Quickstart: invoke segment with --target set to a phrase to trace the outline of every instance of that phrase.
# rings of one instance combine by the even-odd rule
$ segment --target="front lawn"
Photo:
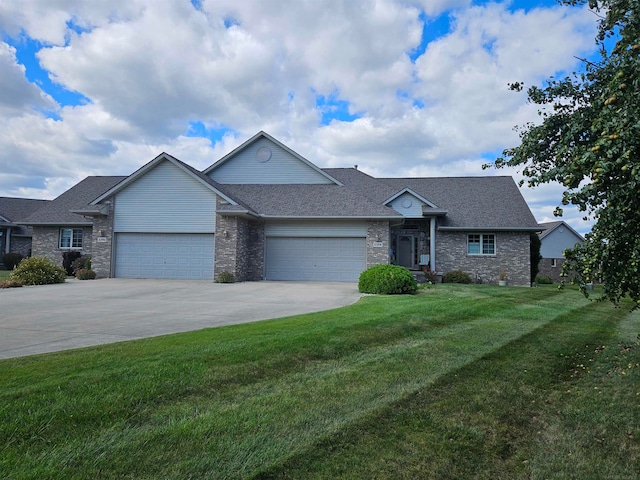
[[[11,272],[10,270],[4,270],[0,269],[0,281],[8,279]]]
[[[328,312],[17,359],[0,361],[0,478],[413,478],[633,478],[640,475],[640,348],[635,338],[640,331],[640,315],[605,304],[585,301],[577,291],[541,288],[441,285],[415,296],[364,298],[356,305]]]

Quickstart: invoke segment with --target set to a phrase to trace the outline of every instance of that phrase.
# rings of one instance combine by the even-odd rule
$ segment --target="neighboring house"
[[[25,257],[30,256],[32,247],[32,231],[31,227],[16,224],[18,220],[24,218],[47,204],[48,200],[41,200],[20,198],[0,197],[0,267],[4,267],[2,259],[3,254],[8,253],[17,253]]]
[[[237,280],[355,281],[368,266],[393,262],[415,270],[424,267],[442,273],[458,268],[485,282],[497,282],[499,271],[508,270],[510,284],[530,285],[529,234],[540,230],[512,177],[374,178],[353,168],[321,169],[262,131],[201,172],[164,152],[128,177],[90,177],[55,199],[50,206],[25,219],[25,223],[34,227],[34,254],[60,258],[60,250],[80,248],[92,256],[92,266],[101,277],[215,279],[223,270],[232,273]]]
[[[584,238],[564,221],[555,221],[539,224],[544,229],[539,235],[541,246],[540,250],[541,258],[539,265],[539,274],[548,276],[556,282],[561,280],[562,265],[565,260],[562,253],[567,249],[573,248],[576,244],[584,242]]]

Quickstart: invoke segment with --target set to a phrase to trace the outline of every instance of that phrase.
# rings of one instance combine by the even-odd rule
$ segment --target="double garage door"
[[[366,267],[366,247],[365,238],[313,238],[291,237],[266,237],[265,264],[265,275],[267,280],[316,281],[358,281],[359,275]]]
[[[210,234],[171,234],[149,233],[117,233],[116,237],[115,276],[122,278],[152,278],[213,280],[214,255],[214,236]]]

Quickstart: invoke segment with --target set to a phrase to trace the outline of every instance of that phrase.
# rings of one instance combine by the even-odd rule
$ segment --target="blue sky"
[[[262,129],[323,168],[355,165],[374,176],[441,176],[507,174],[520,178],[517,171],[482,171],[481,165],[518,141],[513,126],[537,119],[536,113],[524,95],[508,91],[507,82],[517,81],[540,85],[546,78],[581,68],[575,57],[594,55],[595,16],[583,9],[558,6],[554,1],[473,2],[468,0],[334,0],[323,2],[282,1],[268,6],[257,0],[113,0],[109,2],[11,0],[0,3],[0,148],[0,195],[51,199],[88,175],[128,175],[164,150],[197,168],[204,168]],[[561,187],[552,185],[523,192],[538,221],[548,221],[561,197]],[[590,227],[580,213],[569,210],[564,218],[582,233]]]

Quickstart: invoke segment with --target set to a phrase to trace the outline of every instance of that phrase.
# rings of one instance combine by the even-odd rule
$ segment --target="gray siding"
[[[388,204],[389,206],[399,213],[408,218],[423,218],[422,206],[425,204],[422,202],[413,195],[407,192],[401,195]]]
[[[285,150],[263,137],[209,173],[210,177],[219,183],[238,184],[329,184],[333,182],[320,173]],[[269,148],[272,156],[266,161],[260,161],[257,154],[260,148]]]
[[[309,221],[270,221],[265,224],[265,236],[271,237],[275,236],[296,237],[367,237],[367,221],[361,221],[307,220]]]
[[[577,237],[573,232],[561,225],[555,229],[541,240],[541,254],[543,258],[562,258],[562,254],[565,249],[572,248],[578,243],[582,243],[582,240]]]
[[[215,233],[216,194],[182,170],[166,160],[117,194],[114,223],[114,232],[152,232],[175,233]]]

